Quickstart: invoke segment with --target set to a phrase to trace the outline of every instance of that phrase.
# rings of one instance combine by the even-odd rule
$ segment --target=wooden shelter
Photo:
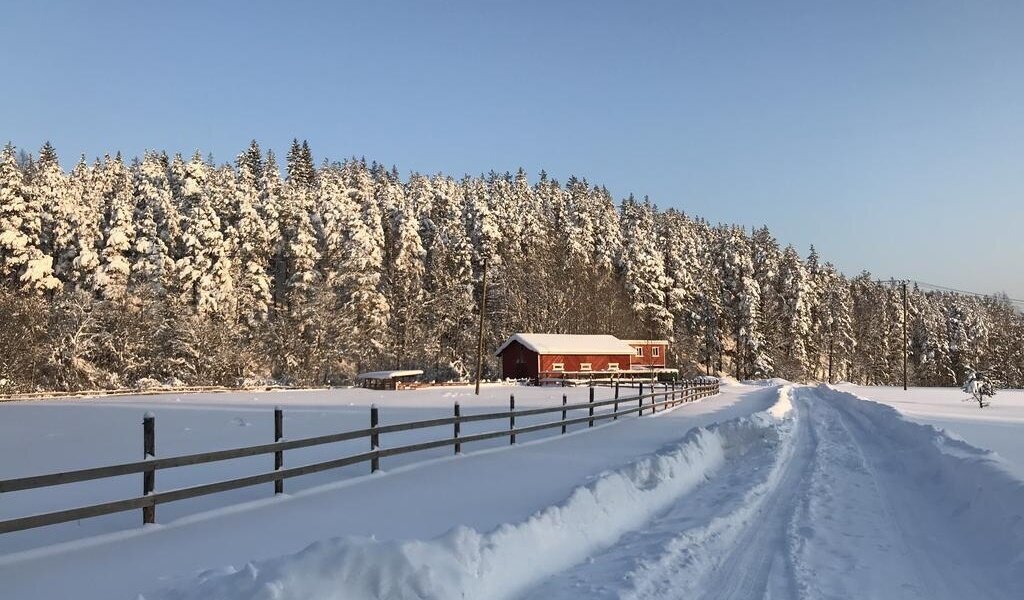
[[[415,381],[416,377],[423,375],[423,370],[394,370],[390,371],[377,371],[364,373],[357,375],[357,380],[361,387],[373,389],[389,390],[408,389],[416,387]]]

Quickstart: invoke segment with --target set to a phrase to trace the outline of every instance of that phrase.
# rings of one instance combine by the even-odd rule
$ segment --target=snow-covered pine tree
[[[199,315],[217,314],[230,311],[233,294],[230,251],[221,228],[220,217],[214,209],[214,196],[231,192],[216,184],[210,185],[211,170],[198,151],[186,165],[180,184],[180,204],[182,217],[180,255],[175,266],[181,293],[180,302],[193,306]]]
[[[96,182],[97,167],[90,167],[83,156],[73,169],[69,177],[70,228],[71,240],[60,262],[64,265],[61,270],[64,271],[65,288],[91,294],[96,292],[95,278],[100,264],[99,250],[102,237],[103,205],[102,193]]]
[[[43,252],[42,208],[27,186],[24,175],[18,164],[13,146],[7,144],[0,155],[0,275],[11,288],[37,293],[50,293],[60,288],[60,282],[53,274],[53,259]]]
[[[637,202],[631,195],[621,206],[621,221],[623,233],[622,269],[626,290],[633,302],[633,311],[640,319],[648,337],[657,338],[667,337],[673,331],[673,318],[668,309],[666,293],[672,284],[665,271],[664,258],[661,253],[653,216],[655,209],[646,198],[643,203]]]
[[[424,314],[430,316],[423,325],[429,342],[425,349],[435,376],[452,377],[465,380],[468,376],[473,350],[473,326],[475,309],[474,288],[473,248],[462,217],[464,213],[462,187],[450,177],[435,177],[432,183],[434,194],[428,218],[429,224],[422,227],[432,232],[428,238],[424,285],[425,289]]]
[[[134,255],[129,282],[130,288],[136,293],[150,295],[155,298],[163,298],[177,289],[173,246],[179,232],[179,216],[173,199],[169,177],[169,168],[166,155],[146,151],[141,163],[134,170],[135,236]]]
[[[996,394],[996,387],[994,382],[990,380],[985,372],[977,372],[972,369],[968,369],[966,373],[964,384],[962,388],[970,397],[966,400],[977,402],[980,409],[990,405],[990,398]]]
[[[259,183],[262,173],[250,164],[239,160],[239,183],[236,189],[238,217],[230,242],[234,255],[236,300],[239,319],[252,331],[269,318],[273,301],[271,272],[272,254],[273,249],[266,222],[261,216],[256,206],[260,199]]]
[[[393,345],[390,354],[394,356],[394,367],[399,368],[411,366],[410,358],[421,355],[420,350],[423,337],[421,327],[422,302],[424,298],[425,252],[419,233],[419,222],[411,202],[405,201],[393,211],[390,219],[392,246],[391,256],[387,268],[387,289],[391,305],[390,338]]]
[[[103,198],[104,207],[103,238],[100,253],[100,262],[95,279],[97,291],[104,300],[120,303],[126,299],[128,279],[131,272],[132,252],[135,236],[133,217],[134,209],[132,195],[131,175],[119,155],[112,158],[106,155],[97,172],[96,182]]]
[[[787,246],[782,255],[779,267],[779,326],[782,333],[782,341],[779,364],[783,373],[795,380],[803,380],[810,376],[810,368],[808,354],[806,349],[812,327],[807,276],[802,260],[796,250],[791,246]]]

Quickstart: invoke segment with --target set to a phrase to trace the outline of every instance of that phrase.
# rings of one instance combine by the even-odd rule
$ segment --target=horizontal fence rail
[[[628,397],[620,397],[620,388],[616,384],[613,399],[594,401],[594,388],[590,386],[589,402],[568,404],[564,394],[560,405],[540,408],[516,409],[514,395],[510,397],[509,411],[463,415],[457,402],[452,416],[379,426],[378,409],[371,405],[369,428],[291,440],[284,440],[282,410],[274,408],[274,443],[163,458],[155,458],[155,418],[147,413],[143,420],[143,438],[144,460],[107,466],[0,480],[0,494],[36,489],[139,473],[143,474],[143,496],[0,521],[0,533],[12,532],[138,509],[143,510],[143,523],[154,523],[156,505],[273,482],[276,494],[283,493],[285,479],[311,474],[366,462],[371,462],[371,473],[379,470],[380,458],[451,446],[460,455],[463,444],[505,437],[514,445],[519,435],[560,427],[563,435],[569,426],[586,423],[591,428],[598,422],[633,414],[640,416],[719,393],[719,383],[685,381],[621,386],[638,392]],[[259,474],[165,491],[155,491],[155,473],[160,470],[261,455],[274,454],[274,470]],[[369,451],[321,462],[288,468],[283,467],[285,451],[365,438],[369,440]],[[452,437],[386,448],[380,447],[380,435],[435,427],[452,427]],[[507,421],[507,428],[466,435],[461,433],[461,424],[481,421]],[[516,427],[515,418],[560,413],[560,420]],[[570,411],[587,410],[586,416],[569,416]],[[611,406],[612,410],[595,413],[595,408]]]

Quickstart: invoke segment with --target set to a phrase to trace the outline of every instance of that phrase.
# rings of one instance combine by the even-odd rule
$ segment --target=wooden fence
[[[463,444],[503,437],[515,444],[517,435],[558,427],[564,435],[570,425],[586,423],[590,428],[597,422],[635,413],[639,416],[719,393],[719,383],[673,382],[645,388],[641,384],[636,395],[621,398],[616,385],[613,399],[595,401],[593,386],[587,403],[568,404],[564,393],[561,406],[516,410],[513,394],[508,411],[468,415],[461,415],[459,403],[455,403],[453,416],[380,426],[378,408],[370,406],[370,428],[286,441],[283,435],[283,415],[280,407],[274,410],[275,435],[273,443],[165,458],[155,458],[155,417],[147,412],[143,420],[143,439],[144,461],[4,480],[0,480],[0,494],[141,473],[143,496],[0,521],[0,534],[132,510],[142,509],[143,523],[155,523],[157,505],[272,482],[276,493],[283,493],[286,479],[369,461],[371,473],[379,470],[381,458],[449,446],[459,455]],[[159,492],[154,489],[157,470],[222,461],[266,454],[274,454],[274,469],[268,472],[228,480]],[[369,451],[327,461],[288,468],[284,467],[284,451],[358,439],[369,438]],[[436,427],[451,427],[452,437],[387,448],[380,447],[380,435]],[[461,435],[461,424],[477,421],[508,421],[508,428],[467,435]],[[516,417],[560,413],[560,420],[516,427]],[[586,416],[570,417],[569,412],[587,410]],[[596,407],[612,406],[611,410],[595,414]]]

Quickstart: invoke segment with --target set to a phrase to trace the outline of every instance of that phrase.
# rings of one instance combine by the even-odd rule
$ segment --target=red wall
[[[609,362],[617,362],[620,370],[628,370],[630,363],[630,355],[540,355],[540,372],[554,371],[553,367],[554,363],[564,363],[564,371],[571,372],[581,371],[580,364],[584,362],[591,362],[591,371],[607,371]]]
[[[643,348],[644,356],[640,357],[635,355],[631,357],[631,364],[639,366],[647,366],[652,365],[656,367],[666,367],[666,361],[667,345],[663,344],[635,344],[630,344],[635,348],[639,347]],[[652,357],[652,348],[656,346],[659,347],[660,356]]]
[[[501,355],[502,361],[502,377],[507,378],[521,379],[530,378],[536,378],[538,375],[538,355],[534,352],[524,347],[518,342],[513,342],[504,349]]]

